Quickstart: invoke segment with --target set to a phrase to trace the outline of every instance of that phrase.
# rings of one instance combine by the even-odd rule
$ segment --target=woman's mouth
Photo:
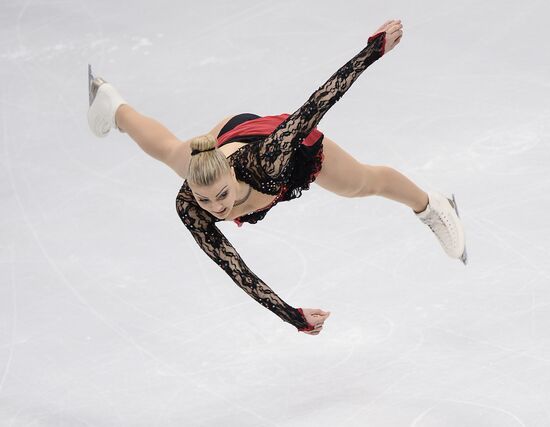
[[[219,212],[214,212],[217,214],[223,214],[226,210],[228,208],[224,208],[223,210]]]

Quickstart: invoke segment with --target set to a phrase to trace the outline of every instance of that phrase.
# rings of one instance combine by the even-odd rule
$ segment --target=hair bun
[[[215,149],[217,144],[217,140],[210,134],[206,134],[195,138],[191,141],[190,147],[192,151],[192,155],[198,154],[202,152],[210,151]]]
[[[192,150],[191,156],[192,154],[192,156],[203,152],[210,151],[215,149],[215,147],[211,147],[213,148],[210,148],[203,150],[196,149]]]
[[[188,182],[195,185],[204,186],[210,185],[222,176],[231,172],[231,167],[228,160],[225,155],[221,150],[216,150],[217,146],[217,139],[213,136],[208,134],[193,138],[190,142],[191,156],[189,163],[187,178]],[[208,151],[212,152],[199,156],[196,155]]]

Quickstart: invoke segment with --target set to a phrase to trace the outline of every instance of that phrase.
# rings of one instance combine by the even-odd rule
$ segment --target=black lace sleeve
[[[292,171],[291,159],[292,154],[299,145],[316,126],[324,115],[343,95],[365,69],[384,54],[385,38],[385,32],[381,32],[369,38],[367,46],[337,71],[316,91],[310,97],[303,105],[276,128],[262,143],[257,145],[258,151],[256,155],[264,172],[271,178],[284,183]]]
[[[215,224],[216,218],[200,207],[197,203],[186,181],[176,197],[176,207],[179,217],[191,233],[197,243],[207,255],[225,271],[239,287],[254,299],[277,315],[284,321],[296,326],[300,330],[309,330],[314,329],[304,318],[300,309],[294,308],[286,303],[249,269],[227,238],[223,235]]]

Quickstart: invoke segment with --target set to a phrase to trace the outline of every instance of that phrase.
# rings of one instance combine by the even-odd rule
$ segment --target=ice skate
[[[88,65],[89,104],[89,108],[87,116],[90,129],[97,137],[105,137],[112,128],[117,128],[115,120],[115,114],[119,106],[127,103],[112,85],[108,83],[101,78],[94,78],[91,69],[91,65]]]
[[[460,259],[466,266],[467,260],[467,255],[465,245],[465,236],[463,226],[458,214],[458,210],[454,195],[452,195],[452,200],[438,193],[428,193],[429,201],[427,208],[422,213],[415,213],[417,217],[433,231],[445,251],[450,257]]]

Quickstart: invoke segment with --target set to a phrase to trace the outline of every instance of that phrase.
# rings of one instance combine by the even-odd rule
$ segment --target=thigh
[[[330,139],[325,136],[323,140],[323,150],[324,158],[321,170],[317,176],[314,182],[327,190],[344,197],[357,197],[370,194],[369,183],[374,181],[370,179],[374,172],[374,168],[368,165],[361,163]]]
[[[233,114],[232,116],[228,116],[226,117],[213,127],[208,133],[214,137],[215,138],[217,138],[220,131],[231,118],[235,116]]]

